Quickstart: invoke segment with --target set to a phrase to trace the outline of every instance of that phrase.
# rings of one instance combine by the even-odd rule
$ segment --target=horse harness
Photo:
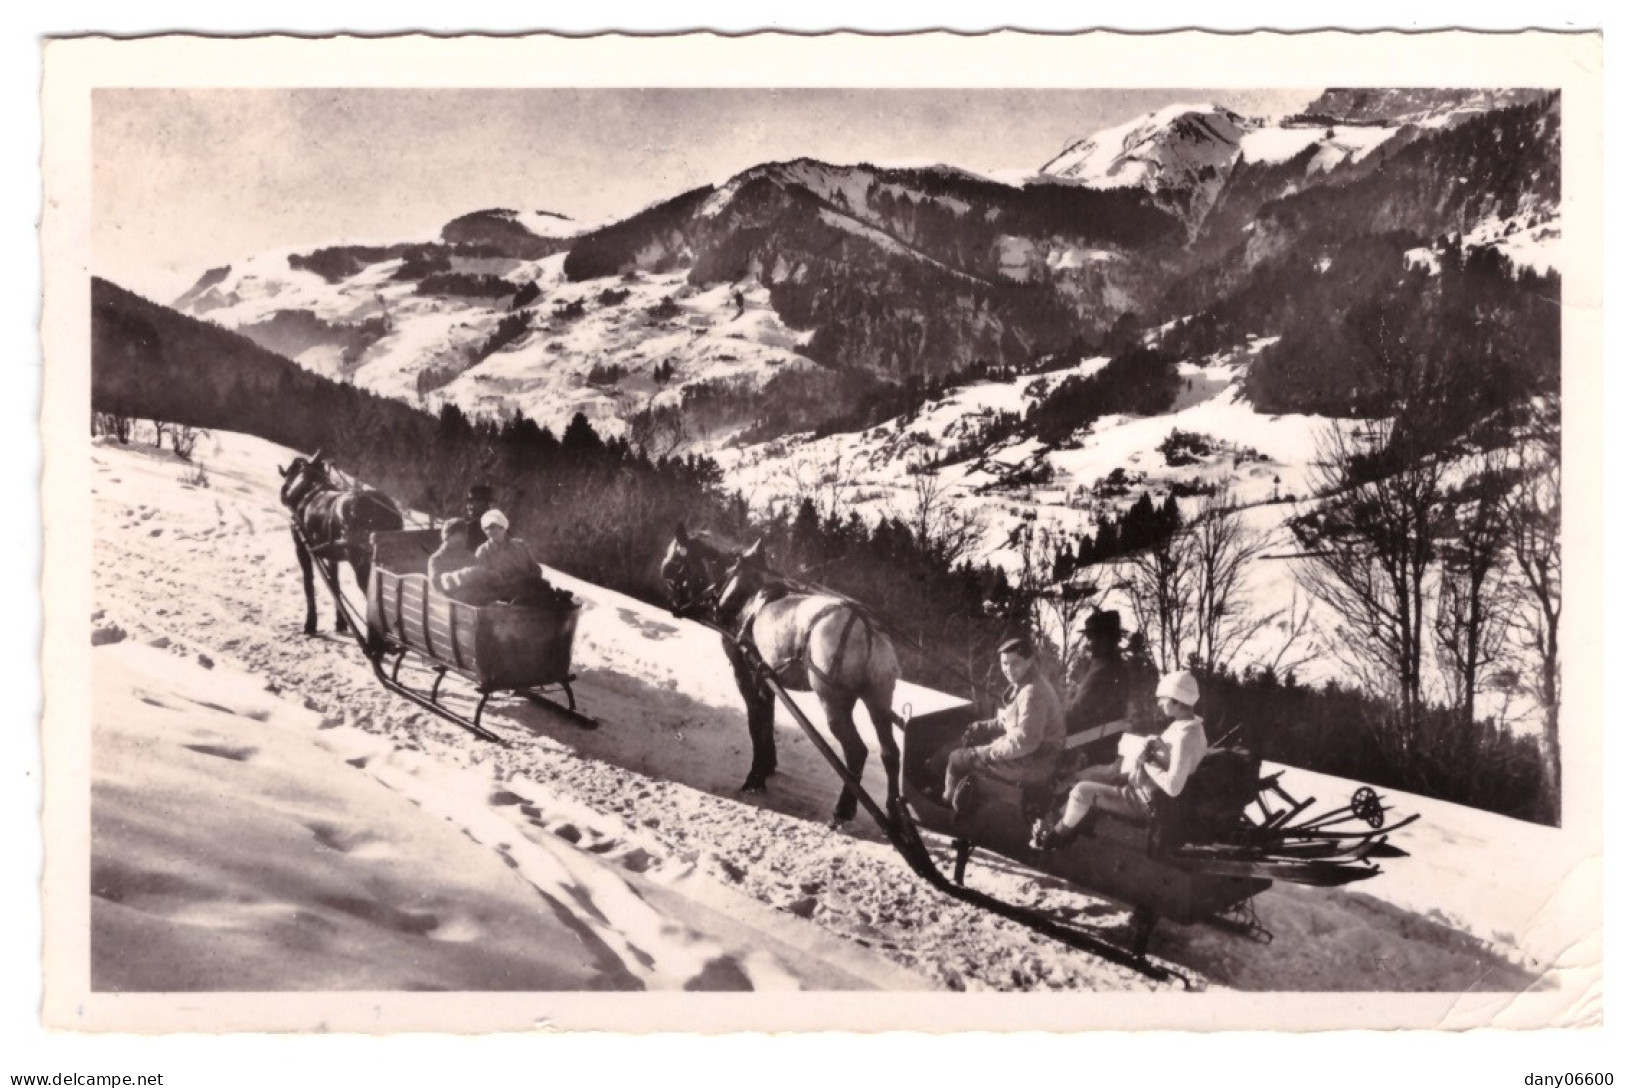
[[[762,660],[763,666],[777,673],[779,669],[791,664],[800,664],[827,687],[837,691],[844,691],[844,687],[811,660],[810,641],[812,633],[823,619],[843,608],[849,609],[849,616],[837,643],[832,669],[836,675],[841,674],[847,647],[854,627],[862,621],[868,639],[873,640],[873,629],[869,618],[847,601],[830,600],[805,622],[788,661],[777,667]],[[760,661],[760,652],[754,637],[754,621],[765,606],[788,595],[789,591],[780,585],[757,593],[741,615],[736,641],[754,648]]]
[[[358,493],[339,488],[329,480],[324,484],[314,480],[295,497],[290,505],[295,526],[299,529],[307,550],[314,558],[349,560],[358,546],[345,537],[344,530],[349,526],[338,506],[347,498]],[[305,528],[308,508],[323,496],[332,496],[332,512],[340,535],[335,539],[319,543],[310,540]]]

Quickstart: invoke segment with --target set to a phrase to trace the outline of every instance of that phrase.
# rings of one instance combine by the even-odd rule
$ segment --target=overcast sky
[[[452,217],[489,206],[551,211],[586,220],[620,217],[693,187],[722,180],[754,164],[805,156],[838,163],[946,163],[978,171],[1034,171],[1074,140],[1170,103],[1215,101],[1248,114],[1278,114],[1299,108],[1319,92],[1311,90],[558,90],[97,90],[93,98],[94,271],[166,303],[206,269],[270,249],[355,241],[387,242],[430,238]]]

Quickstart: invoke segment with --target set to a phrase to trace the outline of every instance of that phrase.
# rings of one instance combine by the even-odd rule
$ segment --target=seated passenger
[[[1128,707],[1128,667],[1121,654],[1122,627],[1119,613],[1114,610],[1092,612],[1085,620],[1083,631],[1088,655],[1087,662],[1080,670],[1073,695],[1066,709],[1066,728],[1068,736],[1125,718]]]
[[[1197,681],[1188,671],[1168,673],[1159,682],[1156,693],[1159,710],[1173,721],[1159,737],[1147,738],[1132,757],[1119,759],[1116,764],[1089,768],[1072,777],[1064,812],[1058,823],[1042,819],[1035,824],[1031,846],[1041,850],[1056,849],[1090,833],[1099,810],[1136,820],[1148,821],[1161,798],[1178,796],[1209,748],[1202,721],[1193,709],[1200,696]]]
[[[481,519],[494,505],[493,490],[489,485],[477,484],[469,488],[465,501],[464,515],[462,520],[466,528],[467,549],[472,553],[486,542],[486,535],[481,527]]]
[[[459,591],[472,592],[490,602],[529,603],[551,603],[558,594],[542,575],[540,566],[523,540],[508,535],[509,521],[500,510],[492,509],[481,516],[480,525],[488,540],[476,551],[472,568],[442,576],[439,583],[443,591],[454,594]]]
[[[468,569],[475,561],[475,554],[467,545],[467,523],[463,519],[453,518],[442,525],[442,545],[428,560],[426,573],[430,587],[455,599],[473,603],[473,586],[463,586],[451,591],[444,588],[444,576]]]
[[[967,816],[973,807],[977,776],[984,774],[1017,784],[1044,781],[1052,776],[1064,745],[1065,733],[1060,701],[1051,684],[1038,669],[1033,648],[1027,637],[1008,639],[999,649],[1001,667],[1011,686],[996,719],[975,722],[968,726],[958,746],[938,752],[931,764],[932,773],[944,775],[944,799],[958,817]]]

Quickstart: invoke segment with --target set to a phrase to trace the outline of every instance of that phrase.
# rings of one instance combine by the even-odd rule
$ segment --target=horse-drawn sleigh
[[[565,594],[527,603],[469,604],[433,590],[425,568],[442,535],[435,530],[405,530],[396,505],[376,490],[339,487],[320,452],[312,458],[297,458],[283,471],[283,499],[293,513],[293,531],[307,594],[306,633],[314,633],[316,621],[311,582],[312,566],[317,567],[333,599],[339,632],[353,631],[378,680],[387,689],[491,742],[503,740],[481,722],[491,697],[510,693],[559,711],[587,729],[598,723],[576,710],[571,655],[581,605]],[[472,715],[462,714],[442,698],[442,685],[449,674],[472,683],[479,698]],[[338,575],[340,562],[350,562],[366,595],[364,623],[353,617]],[[435,675],[426,692],[401,681],[402,663],[410,656],[417,659]],[[556,692],[564,696],[563,706],[551,699]]]
[[[977,712],[970,702],[909,720],[890,709],[895,660],[885,626],[854,600],[769,572],[756,548],[738,549],[707,535],[679,530],[661,564],[674,610],[719,632],[748,708],[755,753],[746,789],[762,789],[773,765],[773,699],[785,708],[844,783],[833,823],[844,823],[861,804],[914,871],[943,893],[1015,920],[1058,940],[1160,979],[1174,974],[1146,957],[1150,935],[1160,918],[1183,924],[1213,922],[1262,940],[1269,936],[1248,905],[1276,880],[1331,887],[1378,875],[1373,859],[1406,856],[1387,836],[1416,817],[1389,824],[1381,798],[1363,786],[1344,807],[1313,813],[1314,799],[1298,800],[1281,785],[1279,773],[1261,776],[1259,762],[1237,749],[1218,748],[1202,763],[1181,796],[1158,808],[1149,823],[1104,816],[1093,834],[1057,851],[1040,851],[1029,844],[1029,828],[1049,798],[1031,786],[986,779],[975,810],[957,815],[941,800],[936,758],[946,746],[956,745]],[[965,886],[967,863],[978,846],[1130,908],[1131,932],[1125,945]],[[861,783],[866,754],[851,721],[851,707],[860,698],[869,711],[887,772],[886,802],[878,802]],[[791,688],[814,691],[846,758],[838,755],[788,693]],[[944,875],[920,831],[944,835],[953,851],[953,877]],[[1101,740],[1098,727],[1072,738],[1080,750]],[[862,641],[831,634],[863,629]]]
[[[546,706],[555,691],[564,695],[564,706],[552,705],[586,728],[595,728],[596,722],[577,711],[571,670],[573,643],[581,604],[569,597],[531,603],[494,603],[476,606],[432,590],[425,573],[426,562],[441,537],[434,529],[375,534],[367,603],[367,652],[386,687],[490,740],[499,739],[480,723],[490,697],[507,692]],[[441,684],[449,673],[473,683],[480,698],[471,719],[457,715],[439,700]],[[425,661],[436,675],[427,695],[399,683],[400,663],[409,653]],[[386,678],[383,667],[393,657]]]

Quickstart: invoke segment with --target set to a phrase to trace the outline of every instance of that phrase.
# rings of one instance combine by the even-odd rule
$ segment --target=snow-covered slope
[[[807,950],[784,918],[638,845],[633,827],[559,799],[541,782],[510,782],[500,791],[486,774],[449,766],[271,694],[278,685],[218,663],[207,654],[137,643],[105,619],[96,626],[93,816],[91,863],[93,986],[104,991],[838,989],[925,984],[877,958],[838,946],[829,960]]]
[[[1318,437],[1331,422],[1319,416],[1261,414],[1242,398],[1241,382],[1252,359],[1275,341],[1259,338],[1242,349],[1180,365],[1185,386],[1167,414],[1148,417],[1109,415],[1055,448],[1021,436],[988,442],[1001,413],[1021,416],[1045,393],[1072,375],[1089,375],[1107,364],[1105,358],[1088,359],[1068,370],[976,383],[950,391],[915,414],[864,431],[817,438],[801,435],[715,453],[734,485],[765,509],[810,498],[822,509],[857,512],[870,521],[893,515],[907,521],[918,503],[918,468],[932,466],[944,500],[980,518],[983,533],[972,558],[989,560],[1019,576],[1023,562],[1020,531],[1029,527],[1071,535],[1095,532],[1102,515],[1118,516],[1145,491],[1160,505],[1172,492],[1187,519],[1194,515],[1206,492],[1228,489],[1251,527],[1271,536],[1288,552],[1284,521],[1299,511],[1298,497],[1306,495]],[[1254,564],[1255,591],[1265,600],[1291,604],[1294,584],[1289,563]],[[1176,430],[1201,437],[1212,449],[1187,463],[1171,465],[1159,448]],[[1259,661],[1272,661],[1280,647],[1267,631],[1248,651]]]
[[[733,793],[745,765],[745,727],[712,634],[634,600],[561,576],[587,604],[576,646],[582,705],[604,724],[593,733],[524,702],[493,705],[486,718],[513,746],[488,747],[378,689],[353,644],[296,634],[303,605],[276,495],[275,464],[289,453],[254,439],[219,434],[199,445],[208,483],[167,454],[100,444],[92,453],[98,639],[96,656],[98,804],[119,859],[177,879],[123,882],[122,906],[97,908],[182,951],[213,947],[249,963],[265,946],[242,918],[278,919],[284,933],[317,937],[329,917],[355,954],[425,946],[422,966],[352,967],[383,986],[439,969],[458,979],[499,971],[459,938],[508,927],[514,904],[531,895],[560,897],[592,936],[504,964],[514,980],[535,969],[581,979],[598,970],[643,985],[832,986],[837,984],[1031,990],[1145,989],[1146,981],[935,895],[918,883],[864,820],[845,836],[822,826],[837,781],[791,725],[780,723],[780,774],[762,799]],[[1422,810],[1425,820],[1395,836],[1414,855],[1353,890],[1270,889],[1256,905],[1276,941],[1263,947],[1211,928],[1166,926],[1151,949],[1209,988],[1474,991],[1443,1023],[1480,1022],[1515,1000],[1551,1003],[1592,977],[1595,949],[1581,935],[1595,903],[1595,862],[1573,854],[1571,836],[1417,798],[1394,798],[1399,811]],[[997,860],[971,868],[973,886],[1121,934],[1122,910]],[[201,847],[175,807],[201,790],[218,796],[220,775],[231,775],[231,828],[256,844],[253,863]],[[445,862],[426,906],[395,901],[397,865]],[[389,830],[410,799],[463,835]],[[1287,770],[1293,792],[1337,800],[1355,785]],[[282,967],[286,986],[306,985],[321,965],[299,957]],[[900,694],[921,711],[945,698],[911,688]],[[229,971],[192,963],[196,986]],[[241,903],[208,894],[228,875]],[[523,943],[527,924],[514,919],[504,936]],[[123,943],[130,932],[108,921],[102,930]],[[1581,1002],[1568,1015],[1585,1020],[1594,1008]]]
[[[680,404],[685,389],[705,382],[739,382],[754,388],[783,369],[814,365],[797,352],[806,335],[786,327],[771,307],[767,291],[754,281],[700,291],[689,286],[683,273],[614,277],[569,284],[562,275],[563,253],[537,260],[453,258],[453,271],[496,276],[518,289],[534,283],[535,296],[516,308],[509,300],[419,293],[416,281],[397,279],[400,258],[382,260],[336,282],[288,265],[287,251],[256,256],[213,277],[205,288],[190,293],[185,311],[239,332],[323,375],[432,409],[451,402],[468,412],[503,417],[517,409],[559,433],[576,412],[584,412],[602,434],[620,433],[627,417],[651,404]],[[524,323],[518,335],[485,353],[503,321]],[[310,314],[316,321],[291,321],[292,312]]]

